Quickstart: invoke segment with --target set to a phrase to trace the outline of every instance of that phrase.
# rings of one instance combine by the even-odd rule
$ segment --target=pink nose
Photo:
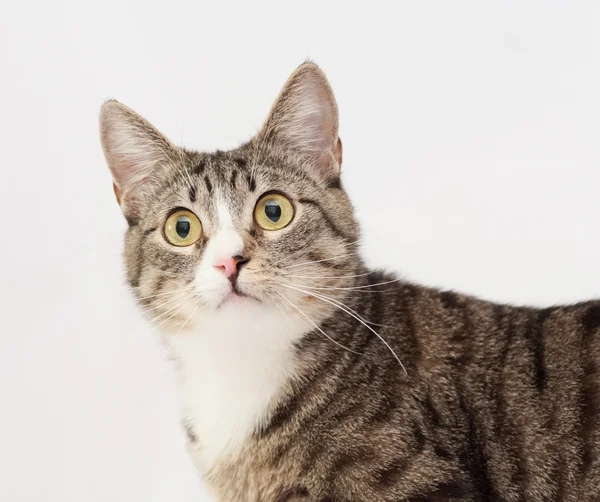
[[[242,261],[241,257],[232,257],[217,259],[214,264],[214,267],[223,271],[224,274],[229,278],[237,272],[237,265]]]

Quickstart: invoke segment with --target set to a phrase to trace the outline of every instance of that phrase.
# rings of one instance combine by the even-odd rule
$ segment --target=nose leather
[[[214,267],[220,270],[224,273],[227,278],[229,278],[238,272],[238,265],[242,260],[238,257],[225,257],[227,258],[222,258],[215,260]]]

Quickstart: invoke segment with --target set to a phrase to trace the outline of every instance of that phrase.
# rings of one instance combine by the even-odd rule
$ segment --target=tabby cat
[[[257,136],[235,150],[203,153],[177,147],[134,111],[113,100],[103,105],[100,121],[102,146],[113,177],[115,194],[128,223],[124,252],[128,281],[142,308],[162,332],[169,356],[175,360],[180,384],[182,421],[189,438],[189,450],[200,474],[218,501],[383,501],[600,501],[600,302],[536,309],[495,304],[452,292],[422,287],[365,267],[358,251],[359,228],[340,178],[342,147],[338,134],[338,112],[333,93],[321,69],[308,62],[292,73]]]

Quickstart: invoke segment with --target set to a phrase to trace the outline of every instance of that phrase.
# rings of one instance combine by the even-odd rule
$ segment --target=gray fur
[[[540,310],[494,304],[452,292],[444,292],[406,283],[384,273],[366,269],[356,249],[360,231],[347,195],[338,179],[342,148],[337,137],[337,107],[322,72],[310,63],[296,71],[256,139],[229,152],[201,153],[176,148],[144,120],[118,103],[109,102],[103,110],[103,142],[115,178],[116,192],[130,224],[124,245],[127,277],[141,304],[158,314],[169,310],[158,295],[180,290],[193,280],[196,266],[215,231],[215,190],[233,207],[234,224],[244,240],[244,256],[252,257],[245,269],[256,277],[253,293],[260,302],[275,302],[281,293],[301,303],[323,331],[311,330],[295,347],[298,369],[263,422],[237,456],[220,461],[205,478],[219,499],[225,501],[486,501],[600,501],[600,301]],[[310,78],[318,80],[323,97],[331,103],[324,140],[303,151],[306,138],[286,125],[297,106],[297,87]],[[153,145],[142,159],[149,174],[123,183],[120,160],[111,154],[106,123],[116,114]],[[260,194],[273,190],[287,194],[297,207],[297,221],[274,240],[254,223],[251,213]],[[204,237],[185,253],[167,246],[161,232],[165,219],[174,208],[189,208],[202,218]],[[186,315],[175,315],[162,326],[177,331],[186,320]],[[190,443],[200,449],[202,438],[187,426]],[[290,278],[301,269],[305,278]]]

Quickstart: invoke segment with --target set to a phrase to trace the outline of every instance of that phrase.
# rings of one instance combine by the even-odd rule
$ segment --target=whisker
[[[283,300],[284,300],[294,308],[313,325],[315,329],[316,329],[332,342],[341,348],[352,353],[359,355],[364,355],[349,348],[338,342],[334,339],[328,335],[298,307],[287,298],[281,293],[279,294]]]
[[[297,267],[302,266],[314,264],[324,262],[335,260],[357,255],[359,253],[356,252],[323,259],[307,262],[291,265],[287,267],[288,269]]]
[[[355,310],[350,307],[341,301],[335,298],[328,296],[323,293],[318,294],[346,308],[356,315],[361,319],[368,324],[384,328],[394,329],[396,330],[400,329],[399,327],[390,325],[386,325],[373,322],[366,319]]]
[[[201,305],[197,305],[182,325],[169,345],[166,351],[165,356],[165,360],[167,359],[171,348],[175,342],[177,338],[185,326],[189,321]]]
[[[188,274],[161,270],[160,273],[162,275],[171,278],[176,278],[193,279],[197,274],[194,272],[186,273]]]
[[[283,284],[286,287],[293,289],[302,293],[310,295],[334,306],[347,313],[357,320],[378,337],[385,345],[397,360],[406,375],[408,374],[406,369],[399,358],[391,347],[385,339],[370,326],[365,322],[358,316],[354,314],[349,310],[318,294],[303,290],[302,289]]]
[[[154,297],[167,295],[194,288],[194,285],[192,281],[194,281],[199,278],[202,279],[203,276],[208,276],[213,272],[210,270],[203,270],[193,274],[191,276],[187,274],[179,274],[165,271],[161,271],[160,275],[164,278],[168,280],[175,279],[189,279],[190,281],[183,287],[176,290],[170,291],[166,291],[146,296],[138,297],[138,300],[144,300],[154,298]]]
[[[299,316],[298,311],[294,310],[289,311],[306,326],[309,330],[313,330],[313,326],[309,325],[306,321],[306,320]],[[270,297],[270,298],[279,308],[284,318],[286,318],[286,313],[283,308],[282,303],[277,297]]]
[[[309,289],[326,290],[343,290],[352,291],[375,287],[383,285],[402,281],[402,278],[398,278],[396,279],[387,281],[374,284],[364,285],[360,286],[344,287],[321,287],[305,286]]]
[[[342,244],[342,247],[346,247],[346,248],[359,243],[360,242],[360,238],[357,239],[351,242],[344,244]]]
[[[286,277],[291,278],[295,278],[318,279],[337,279],[354,278],[366,276],[374,273],[377,271],[371,271],[365,273],[359,274],[340,276],[321,276],[299,275],[286,275]]]
[[[190,189],[192,190],[195,188],[193,180],[192,180],[188,169],[186,168],[188,167],[184,167],[184,171],[187,177],[189,183],[188,184]],[[183,159],[182,162],[183,164]]]
[[[145,300],[152,299],[157,297],[175,294],[180,293],[192,288],[193,286],[194,285],[189,285],[182,288],[176,290],[159,293],[156,294],[143,297],[138,297],[138,300],[142,301]]]
[[[156,321],[162,317],[175,309],[179,307],[184,303],[185,303],[185,300],[184,300],[180,303],[179,303],[173,307],[155,317],[148,322],[152,324]],[[192,298],[190,301],[191,301],[194,299]]]
[[[184,302],[173,308],[175,308],[179,307],[177,311],[167,318],[163,320],[158,324],[156,325],[149,331],[150,333],[154,331],[174,317],[186,307],[196,299],[194,298],[193,298],[186,302]],[[172,309],[167,312],[169,312],[175,309]]]
[[[286,256],[281,259],[271,263],[271,266],[276,266],[285,261],[298,260],[303,258],[310,253],[310,247],[313,241],[310,241],[306,243],[305,242],[304,246],[298,249],[290,256]]]
[[[285,318],[286,314],[278,297],[269,294],[268,297],[278,308],[281,312],[284,318]],[[297,315],[295,312],[293,313]]]
[[[148,313],[158,309],[175,301],[186,296],[187,296],[188,292],[187,291],[180,294],[180,295],[163,302],[158,305],[140,312],[139,315],[144,315]]]
[[[190,176],[184,157],[183,148],[176,148],[177,151],[181,167],[178,171],[181,173],[181,177],[184,178],[184,174],[187,179],[184,179],[184,181],[188,186],[189,189],[193,189],[193,183]],[[183,145],[183,123],[182,125],[181,136],[182,134],[181,142]]]
[[[288,284],[292,286],[305,288],[312,290],[321,290],[325,291],[329,290],[340,291],[345,291],[345,295],[353,295],[375,294],[393,292],[393,289],[372,290],[358,289],[354,288],[334,287],[323,287],[307,286],[302,284],[298,284],[290,282],[279,282],[281,285]]]
[[[297,260],[301,259],[306,256],[310,253],[311,244],[314,242],[312,240],[304,244],[304,246],[296,251],[300,253],[299,256],[287,256],[271,264],[273,266],[275,266],[286,260],[288,261]],[[341,245],[342,248],[347,248],[359,242],[360,239],[356,239],[355,241]],[[319,261],[315,262],[309,262],[298,264],[293,265],[287,268],[294,267],[314,263],[318,263]],[[335,259],[340,257],[329,258],[331,259]],[[305,250],[307,252],[301,252]],[[352,254],[358,254],[357,252]],[[350,254],[346,256],[351,256]],[[321,261],[325,260],[320,260]]]

